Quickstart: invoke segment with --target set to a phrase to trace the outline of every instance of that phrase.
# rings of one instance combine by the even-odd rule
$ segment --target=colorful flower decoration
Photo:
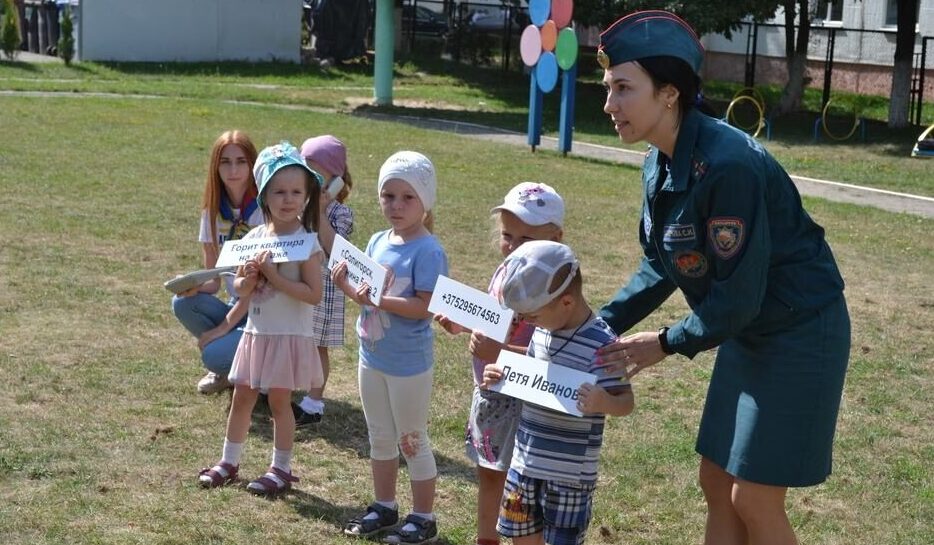
[[[524,63],[535,71],[538,87],[544,93],[550,93],[556,86],[560,69],[569,70],[575,65],[578,54],[578,42],[575,31],[569,27],[573,12],[573,0],[529,0],[530,25],[524,29],[520,39],[520,54]]]

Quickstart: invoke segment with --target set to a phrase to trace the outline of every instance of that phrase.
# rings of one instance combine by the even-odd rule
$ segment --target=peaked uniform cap
[[[684,20],[670,12],[661,10],[646,10],[632,13],[619,19],[600,34],[597,60],[604,69],[623,63],[648,57],[669,56],[684,60],[698,75],[704,56],[704,50],[694,30]]]

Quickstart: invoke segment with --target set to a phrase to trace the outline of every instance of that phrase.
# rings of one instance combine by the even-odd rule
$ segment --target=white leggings
[[[433,368],[419,375],[402,377],[392,376],[366,366],[361,362],[358,367],[358,382],[360,395],[366,420],[371,451],[369,456],[374,460],[389,460],[399,457],[400,450],[406,460],[411,481],[429,480],[437,476],[436,464],[427,430],[433,379]]]

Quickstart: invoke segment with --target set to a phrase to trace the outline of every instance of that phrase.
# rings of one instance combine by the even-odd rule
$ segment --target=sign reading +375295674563
[[[481,291],[451,279],[440,274],[437,281],[427,310],[433,313],[443,315],[458,324],[471,330],[479,331],[488,337],[505,344],[514,313],[511,309],[503,308],[495,298]]]
[[[505,350],[501,350],[496,363],[503,368],[503,379],[490,387],[490,389],[543,407],[577,416],[584,415],[577,407],[578,389],[583,383],[596,384],[596,376],[592,374]]]
[[[374,305],[378,305],[385,286],[387,272],[384,267],[339,235],[335,235],[335,237],[327,269],[332,270],[342,262],[347,262],[347,278],[352,287],[357,288],[365,282],[369,287],[369,299]]]
[[[251,238],[225,241],[215,266],[223,267],[244,265],[247,261],[263,251],[271,251],[273,262],[277,263],[307,260],[315,246],[316,235],[312,233],[302,233],[278,237]]]

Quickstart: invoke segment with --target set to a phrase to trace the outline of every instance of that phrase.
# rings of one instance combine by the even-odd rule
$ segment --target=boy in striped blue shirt
[[[529,241],[509,255],[502,265],[505,274],[500,297],[501,303],[517,312],[520,318],[536,325],[527,353],[531,357],[596,375],[596,385],[584,383],[579,387],[577,406],[584,416],[576,416],[527,403],[523,405],[496,531],[517,545],[582,545],[590,520],[605,419],[605,415],[626,416],[635,407],[632,390],[623,370],[610,374],[596,362],[596,350],[614,341],[616,336],[609,326],[590,309],[583,295],[579,262],[567,246],[552,241]],[[502,380],[502,368],[492,363],[484,369],[484,387]]]

